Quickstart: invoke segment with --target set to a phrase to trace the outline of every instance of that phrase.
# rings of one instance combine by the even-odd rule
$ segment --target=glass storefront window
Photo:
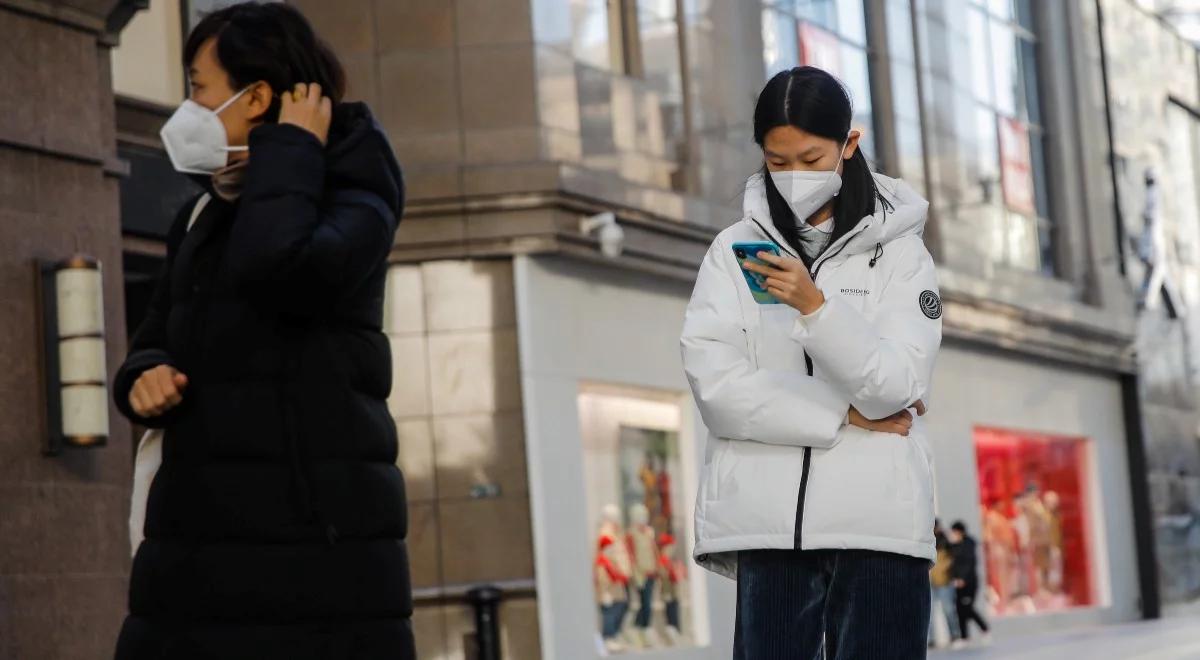
[[[606,385],[584,385],[577,398],[582,432],[589,524],[595,556],[591,568],[596,597],[596,624],[601,646],[609,653],[692,646],[706,636],[698,634],[692,584],[694,577],[687,552],[690,547],[690,500],[695,488],[684,457],[694,455],[681,432],[683,397],[676,393],[661,393]]]
[[[1019,65],[1020,78],[1023,82],[1023,102],[1021,106],[1022,116],[1032,124],[1041,124],[1040,96],[1038,89],[1038,78],[1036,66],[1036,54],[1035,43],[1022,39],[1019,43]]]
[[[763,27],[764,61],[766,69],[766,75],[768,79],[779,72],[796,66],[800,59],[798,50],[796,24],[794,19],[791,15],[772,9],[764,9],[763,14]]]
[[[850,93],[854,113],[851,126],[866,129],[860,141],[860,147],[869,158],[875,154],[874,142],[872,97],[870,93],[869,70],[866,52],[860,48],[847,44],[841,44],[841,68],[840,77]]]
[[[573,46],[575,58],[595,68],[607,70],[612,67],[612,54],[609,35],[610,13],[608,0],[571,0],[571,12],[573,28]]]
[[[682,75],[680,62],[679,39],[674,0],[637,0],[638,34],[640,41],[640,72],[649,91],[655,94],[661,118],[662,140],[665,144],[664,152],[669,156],[673,156],[679,142],[684,139],[683,114]]]
[[[977,100],[983,103],[991,103],[990,51],[987,47],[986,20],[983,13],[971,8],[967,13],[967,30],[969,37],[969,43],[978,45],[970,49],[971,71],[971,79],[972,89]]]
[[[681,166],[688,138],[687,133],[679,19],[676,0],[571,0],[573,52],[577,63],[575,74],[580,113],[581,155],[587,167],[614,172],[628,180],[663,188],[684,189],[688,180]],[[690,20],[686,11],[698,11],[695,2],[684,3],[685,21]]]
[[[986,597],[997,616],[1030,614],[1099,605],[1093,578],[1089,495],[1091,464],[1088,439],[1000,429],[977,427],[974,431],[980,498],[982,561],[986,574]]]
[[[993,79],[994,103],[997,110],[1006,115],[1013,116],[1017,115],[1017,108],[1024,105],[1019,97],[1020,91],[1017,83],[1020,79],[1017,67],[1015,40],[1012,30],[1003,24],[993,22],[991,26],[991,52],[993,68]]]
[[[184,16],[185,26],[185,32],[190,33],[191,29],[202,19],[204,15],[231,3],[218,0],[184,0],[184,7],[186,12]]]
[[[1054,227],[1046,183],[1047,168],[1037,66],[1037,44],[1030,3],[1023,0],[971,0],[955,7],[954,14],[934,16],[932,7],[924,6],[918,18],[922,30],[929,32],[930,50],[922,52],[921,68],[927,78],[927,116],[931,118],[928,130],[945,133],[951,123],[963,168],[948,162],[938,163],[932,201],[952,221],[962,214],[990,218],[996,223],[985,232],[962,234],[964,240],[990,241],[957,252],[989,254],[995,263],[1055,276]],[[942,21],[961,21],[961,31],[941,30]],[[960,63],[947,65],[937,59],[951,53]],[[979,213],[978,204],[995,206],[994,213]],[[973,101],[965,105],[960,98],[968,95]],[[962,33],[961,45],[954,34]]]

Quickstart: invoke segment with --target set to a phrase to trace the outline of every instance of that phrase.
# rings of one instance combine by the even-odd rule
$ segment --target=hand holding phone
[[[746,270],[744,264],[748,261],[753,263],[764,264],[757,256],[759,252],[766,252],[779,257],[779,249],[774,243],[763,241],[734,243],[732,247],[735,258],[751,292],[754,300],[760,304],[779,304],[781,302],[766,290],[765,278],[763,275]]]

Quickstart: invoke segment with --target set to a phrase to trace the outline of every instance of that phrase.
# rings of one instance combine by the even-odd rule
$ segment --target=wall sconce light
[[[105,445],[109,434],[106,350],[101,265],[95,258],[80,255],[61,261],[38,261],[42,314],[42,351],[43,371],[46,388],[46,411],[47,431],[44,454],[57,455],[66,447],[96,447]]]

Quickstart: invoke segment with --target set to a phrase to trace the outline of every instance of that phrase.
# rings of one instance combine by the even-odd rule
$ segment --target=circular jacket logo
[[[931,290],[924,290],[919,297],[919,305],[923,313],[930,319],[937,319],[941,317],[942,313],[942,304],[940,298],[937,293]]]

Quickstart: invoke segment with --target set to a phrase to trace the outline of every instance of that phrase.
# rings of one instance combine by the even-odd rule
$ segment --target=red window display
[[[1000,429],[977,427],[974,432],[983,526],[981,535],[988,599],[997,615],[1029,614],[1096,604],[1092,574],[1088,501],[1090,466],[1088,439]]]

